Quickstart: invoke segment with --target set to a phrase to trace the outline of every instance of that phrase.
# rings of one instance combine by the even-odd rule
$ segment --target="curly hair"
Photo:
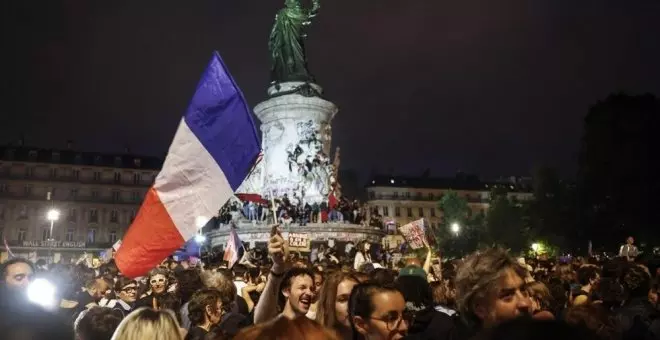
[[[81,319],[75,326],[75,331],[79,340],[109,340],[122,320],[122,314],[112,309],[103,307],[94,307],[86,311],[86,312]]]
[[[194,293],[188,304],[189,319],[192,325],[196,326],[204,323],[205,319],[205,311],[207,306],[211,306],[211,309],[215,309],[218,302],[221,299],[220,294],[221,293],[214,289],[203,289]]]
[[[628,298],[643,297],[647,296],[650,290],[651,286],[651,278],[647,270],[637,265],[631,265],[625,269],[623,274],[622,285],[628,297]]]
[[[516,274],[523,278],[527,275],[526,270],[518,264],[516,260],[509,255],[507,251],[501,248],[489,248],[483,251],[472,253],[460,266],[457,271],[456,280],[455,278],[457,306],[460,312],[468,322],[479,324],[480,320],[474,313],[474,309],[479,302],[486,300],[490,296],[497,291],[500,278],[510,269],[514,270]]]

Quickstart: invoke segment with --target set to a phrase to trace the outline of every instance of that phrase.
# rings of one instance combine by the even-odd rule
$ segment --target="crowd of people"
[[[268,245],[268,257],[250,265],[220,263],[194,264],[169,258],[144,277],[130,278],[122,275],[112,260],[98,266],[85,264],[52,264],[40,269],[23,258],[13,258],[2,265],[0,307],[3,339],[33,339],[126,340],[149,339],[185,340],[246,339],[458,339],[538,339],[567,337],[571,339],[660,339],[660,319],[657,292],[660,269],[634,260],[631,241],[624,255],[612,259],[580,258],[516,257],[501,248],[482,249],[462,258],[431,266],[435,253],[427,246],[426,258],[407,257],[398,267],[390,268],[373,257],[368,242],[360,242],[351,257],[315,257],[290,253],[284,238],[275,228]],[[48,284],[55,285],[50,297]]]
[[[332,203],[304,203],[296,197],[290,198],[285,193],[283,196],[272,201],[260,199],[244,200],[243,202],[236,200],[228,202],[219,212],[219,223],[226,224],[243,220],[261,224],[275,224],[304,226],[310,223],[341,223],[366,224],[366,206],[357,200],[352,200],[344,196]],[[275,215],[278,222],[274,221]],[[275,209],[272,208],[275,203]]]

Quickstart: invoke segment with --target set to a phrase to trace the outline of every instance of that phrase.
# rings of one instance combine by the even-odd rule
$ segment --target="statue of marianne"
[[[312,5],[310,10],[304,7],[301,0],[285,0],[285,8],[281,9],[276,16],[275,22],[271,31],[269,42],[269,48],[271,55],[272,62],[271,73],[271,83],[276,83],[292,81],[311,82],[315,80],[308,70],[304,42],[306,37],[305,28],[311,24],[311,19],[316,16],[320,8],[320,0],[311,0]]]

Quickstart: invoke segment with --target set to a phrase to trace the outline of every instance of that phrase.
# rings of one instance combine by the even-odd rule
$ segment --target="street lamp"
[[[202,234],[197,234],[195,237],[195,242],[197,242],[199,244],[203,244],[206,240],[206,236]]]
[[[455,234],[458,234],[460,231],[460,224],[456,222],[453,222],[450,227],[452,232]]]
[[[50,222],[50,233],[49,235],[51,240],[53,237],[53,230],[54,222],[58,220],[60,216],[60,211],[56,209],[50,209],[47,213],[47,220],[51,221]]]
[[[49,241],[54,239],[53,238],[53,232],[54,222],[58,220],[60,216],[60,211],[56,209],[50,209],[47,213],[46,217],[50,222],[50,226]],[[53,259],[51,255],[52,255],[52,244],[50,244],[49,247],[49,260],[52,261]]]
[[[539,248],[540,248],[540,244],[538,243],[533,243],[531,246],[532,249],[535,253],[538,252]]]

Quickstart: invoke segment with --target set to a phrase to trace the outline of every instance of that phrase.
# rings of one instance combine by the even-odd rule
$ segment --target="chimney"
[[[73,150],[74,146],[74,141],[72,140],[67,140],[66,142],[66,146],[67,150]]]

